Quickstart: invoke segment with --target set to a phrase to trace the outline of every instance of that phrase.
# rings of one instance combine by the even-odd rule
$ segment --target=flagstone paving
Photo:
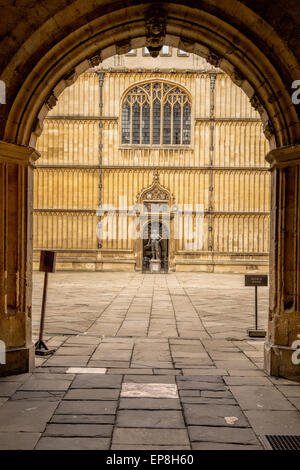
[[[245,330],[253,325],[254,289],[243,287],[243,276],[199,273],[148,274],[122,273],[60,273],[49,275],[49,287],[44,340],[57,351],[52,357],[37,357],[35,370],[30,374],[0,378],[0,449],[13,449],[184,450],[226,449],[245,450],[263,449],[259,436],[267,434],[287,434],[300,435],[300,384],[266,375],[263,370],[263,339],[249,339]],[[38,334],[43,278],[39,272],[34,277],[33,331],[35,340]],[[268,289],[262,287],[259,291],[259,326],[265,328],[267,321]]]

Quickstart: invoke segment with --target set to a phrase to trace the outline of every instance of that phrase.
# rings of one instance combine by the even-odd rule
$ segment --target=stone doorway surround
[[[271,190],[270,299],[268,335],[265,350],[265,368],[270,374],[299,380],[300,365],[292,362],[293,345],[300,335],[300,248],[300,203],[299,198],[300,164],[300,111],[292,100],[293,91],[292,84],[300,76],[299,45],[291,43],[293,35],[285,31],[284,11],[275,5],[272,15],[265,17],[268,7],[257,12],[250,2],[238,3],[234,0],[216,6],[215,2],[207,0],[200,10],[187,0],[175,5],[164,1],[163,8],[154,9],[152,3],[142,4],[127,1],[127,7],[120,9],[114,1],[103,9],[82,0],[75,10],[83,15],[74,15],[75,7],[71,1],[66,7],[55,3],[50,15],[53,21],[47,21],[48,10],[41,9],[40,15],[36,15],[34,28],[27,26],[27,13],[20,7],[16,15],[7,7],[6,13],[15,19],[19,39],[8,41],[3,48],[4,62],[0,79],[7,85],[6,104],[1,105],[0,150],[0,322],[1,338],[7,346],[7,364],[1,366],[0,375],[29,371],[33,363],[31,331],[32,237],[32,174],[34,163],[39,156],[34,149],[37,136],[42,132],[43,120],[49,110],[56,104],[58,95],[83,72],[105,58],[141,47],[150,46],[156,41],[203,56],[209,63],[222,69],[245,91],[255,109],[259,111],[264,125],[264,131],[272,149],[265,159],[271,164],[272,184]],[[160,24],[159,38],[153,36],[153,24]],[[299,15],[295,11],[293,27],[296,31]],[[289,2],[291,16],[294,6]],[[19,20],[26,25],[20,29]]]

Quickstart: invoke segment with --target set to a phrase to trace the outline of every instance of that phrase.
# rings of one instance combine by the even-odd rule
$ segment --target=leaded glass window
[[[122,108],[122,144],[147,145],[189,145],[191,140],[191,101],[189,96],[186,91],[177,85],[163,81],[154,81],[139,84],[130,89],[123,99]]]

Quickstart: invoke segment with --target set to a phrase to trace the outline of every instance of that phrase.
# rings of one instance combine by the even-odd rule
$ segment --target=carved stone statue
[[[157,260],[159,260],[159,250],[160,242],[162,238],[159,234],[159,233],[156,232],[151,234],[148,244],[145,246],[150,247],[151,245],[152,259]]]

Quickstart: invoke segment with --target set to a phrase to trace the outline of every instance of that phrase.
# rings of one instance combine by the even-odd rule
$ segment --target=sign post
[[[46,303],[47,298],[48,276],[48,272],[55,272],[56,253],[53,251],[43,250],[45,251],[41,251],[40,262],[40,266],[39,270],[45,273],[44,280],[43,297],[42,301],[41,316],[39,336],[39,340],[35,343],[35,354],[44,356],[45,355],[49,355],[54,353],[56,349],[49,350],[44,341],[43,340],[44,325],[45,321]]]
[[[249,328],[248,327],[247,332],[250,337],[265,337],[266,335],[266,331],[258,328],[258,289],[257,291],[258,286],[268,286],[268,276],[266,275],[245,275],[245,286],[254,286],[255,288],[255,328]]]

